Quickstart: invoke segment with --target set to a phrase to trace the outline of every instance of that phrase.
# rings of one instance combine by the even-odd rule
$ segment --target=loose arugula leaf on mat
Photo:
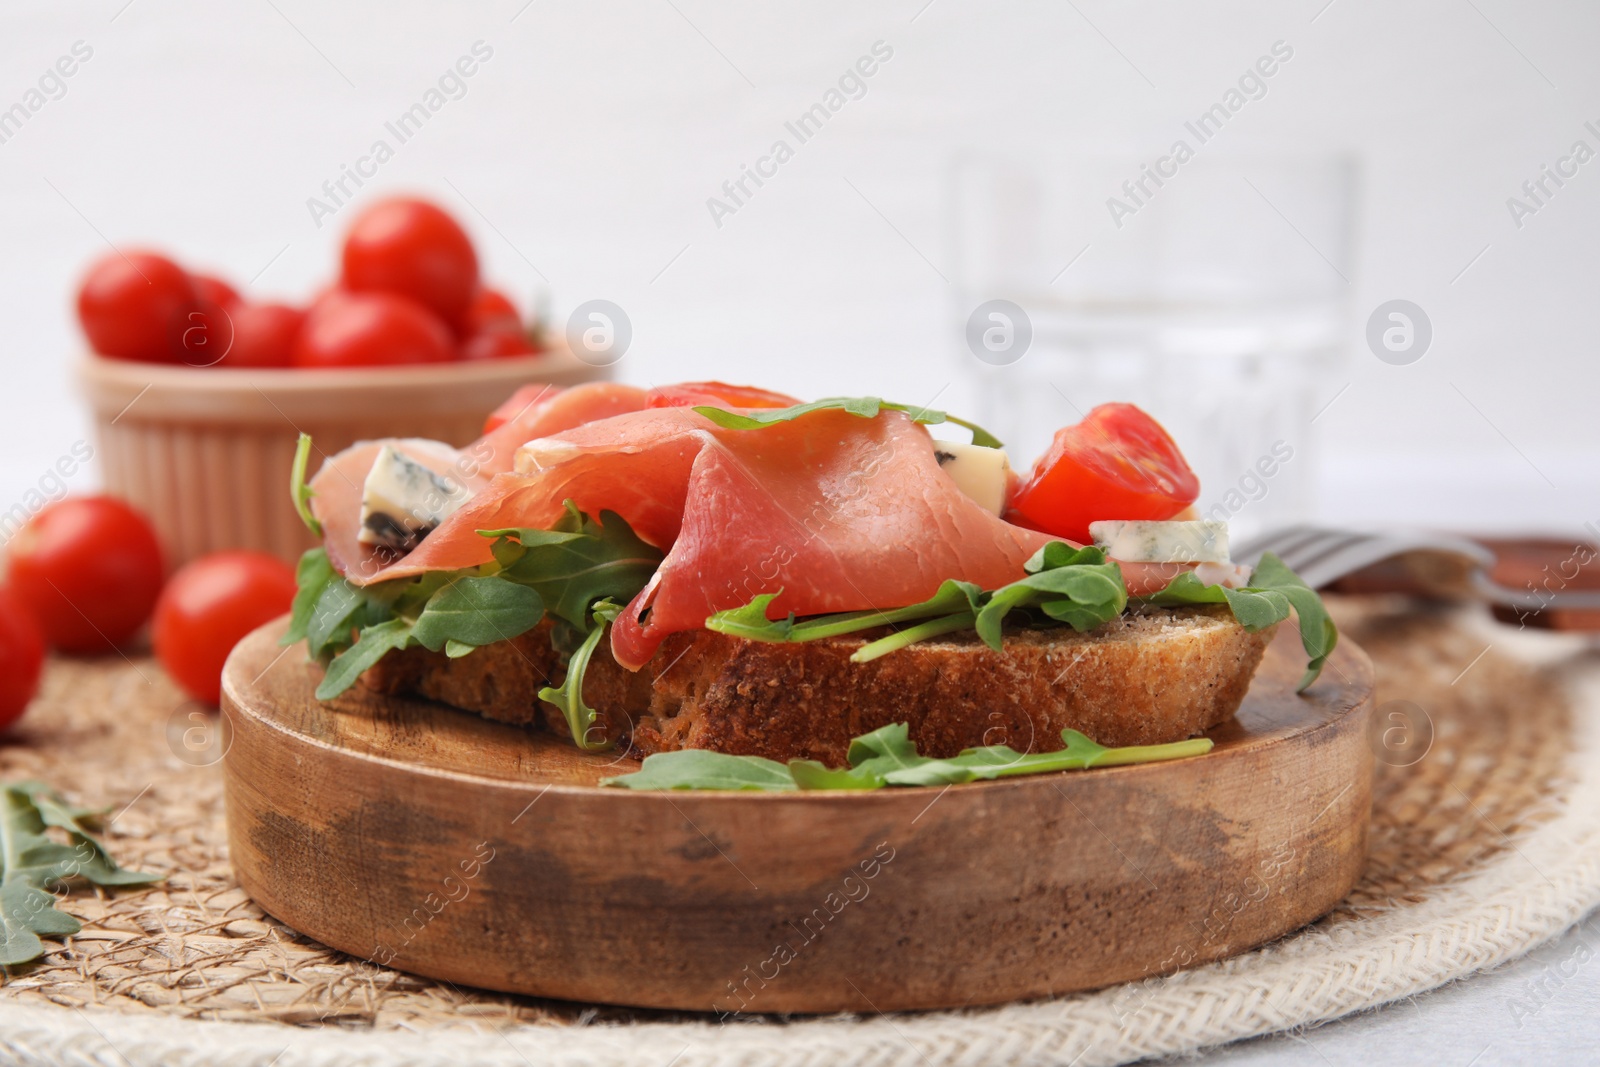
[[[1021,753],[1002,745],[968,749],[949,759],[920,757],[909,737],[906,723],[887,725],[853,740],[848,753],[849,768],[833,769],[812,760],[792,760],[786,768],[768,759],[691,750],[651,754],[638,772],[602,780],[602,785],[638,789],[729,789],[775,791],[806,790],[869,790],[888,787],[945,785],[1007,777],[1164,761],[1202,755],[1213,748],[1211,739],[1199,738],[1164,745],[1105,748],[1075,730],[1062,730],[1064,748],[1055,752]]]
[[[1266,553],[1256,567],[1248,586],[1238,590],[1203,585],[1192,572],[1184,572],[1161,590],[1139,601],[1160,606],[1176,606],[1227,602],[1239,623],[1253,633],[1289,618],[1291,607],[1296,617],[1303,647],[1308,657],[1307,669],[1298,686],[1299,691],[1306,689],[1316,680],[1337,643],[1337,630],[1318,594],[1296,575],[1274,554]]]
[[[290,486],[292,499],[297,513],[309,531],[318,538],[323,536],[322,526],[310,509],[310,500],[314,494],[307,482],[306,477],[312,445],[312,437],[308,434],[300,432],[292,465]]]
[[[976,424],[934,409],[890,402],[877,397],[833,397],[780,409],[751,410],[743,413],[731,411],[711,405],[696,406],[694,410],[723,428],[753,430],[792,420],[818,411],[839,410],[862,418],[873,418],[885,409],[910,414],[916,423],[933,425],[951,422],[971,431],[973,444],[982,447],[998,448],[1003,446],[999,439]]]
[[[596,710],[584,703],[582,691],[584,677],[593,654],[605,632],[606,624],[614,620],[621,611],[621,607],[609,600],[602,600],[593,606],[593,627],[577,650],[572,653],[568,661],[566,677],[560,687],[543,687],[538,694],[539,699],[556,705],[563,713],[573,741],[579,748],[588,751],[602,751],[615,745],[614,738],[592,743],[588,736],[597,716]]]
[[[55,907],[57,899],[49,890],[76,876],[107,886],[145,884],[159,880],[160,876],[121,869],[92,835],[87,824],[95,812],[73,807],[42,783],[30,782],[0,787],[0,966],[14,966],[35,959],[45,951],[40,936],[59,937],[79,932],[78,920]],[[65,831],[70,844],[64,844],[47,836],[48,826]]]

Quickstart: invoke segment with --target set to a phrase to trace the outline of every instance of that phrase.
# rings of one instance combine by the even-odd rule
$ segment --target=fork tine
[[[1336,532],[1306,525],[1298,525],[1269,533],[1238,547],[1234,554],[1235,560],[1254,565],[1267,552],[1273,553],[1292,567],[1291,558],[1298,558],[1301,552],[1313,550],[1331,537],[1341,536]]]

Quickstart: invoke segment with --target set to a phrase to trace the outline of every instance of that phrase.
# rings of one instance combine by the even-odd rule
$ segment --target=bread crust
[[[583,683],[585,700],[597,709],[606,737],[629,742],[640,755],[693,747],[784,761],[803,757],[842,767],[851,738],[891,723],[905,722],[920,753],[942,758],[979,745],[1007,744],[1020,751],[1048,751],[1062,748],[1061,730],[1070,727],[1107,746],[1167,743],[1199,734],[1234,715],[1273,633],[1244,631],[1225,606],[1134,610],[1085,635],[1063,628],[1007,631],[1003,649],[995,652],[970,632],[914,644],[869,663],[854,664],[848,659],[873,633],[798,644],[756,642],[707,631],[676,634],[638,673],[617,666],[602,641]],[[538,724],[566,736],[561,712],[536,698],[540,686],[559,684],[564,666],[550,645],[548,623],[526,634],[453,659],[418,648],[392,653],[362,678],[378,692],[424,696],[507,723]]]

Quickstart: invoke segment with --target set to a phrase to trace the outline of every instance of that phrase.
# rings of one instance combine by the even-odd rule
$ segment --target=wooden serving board
[[[282,619],[242,641],[225,668],[223,708],[233,731],[224,766],[231,859],[242,885],[269,914],[324,943],[387,966],[468,985],[578,1001],[711,1012],[866,1012],[984,1005],[1105,986],[1228,956],[1278,937],[1324,914],[1351,889],[1365,862],[1373,767],[1367,729],[1373,684],[1368,657],[1345,641],[1306,696],[1293,693],[1304,660],[1291,627],[1276,638],[1236,720],[1215,729],[1212,753],[1189,760],[933,788],[789,794],[629,791],[596,787],[599,778],[634,770],[634,760],[582,754],[562,740],[425,702],[353,693],[325,704],[311,695],[321,672],[294,648],[278,658]]]

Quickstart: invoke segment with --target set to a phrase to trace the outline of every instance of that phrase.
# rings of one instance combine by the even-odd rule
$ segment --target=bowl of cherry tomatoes
[[[106,489],[149,515],[174,565],[222,549],[251,549],[292,560],[311,543],[293,508],[288,488],[297,436],[310,433],[317,454],[330,455],[360,439],[392,436],[425,437],[463,446],[480,434],[485,416],[517,388],[530,383],[576,384],[608,373],[574,356],[563,340],[523,316],[504,294],[480,281],[476,251],[461,225],[434,204],[408,197],[377,201],[353,222],[342,247],[339,279],[304,306],[248,301],[222,279],[186,270],[163,254],[133,250],[113,252],[90,266],[77,295],[77,312],[91,351],[80,378],[94,414]]]

